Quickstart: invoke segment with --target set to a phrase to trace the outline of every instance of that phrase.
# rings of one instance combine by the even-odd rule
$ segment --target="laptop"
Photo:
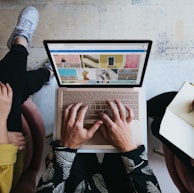
[[[84,122],[86,128],[90,126],[98,118],[98,112],[102,111],[106,113],[111,117],[111,111],[106,102],[107,99],[111,100],[118,99],[132,108],[134,112],[134,118],[132,122],[136,138],[141,145],[143,142],[143,135],[147,139],[145,132],[143,120],[146,113],[143,97],[143,90],[142,85],[149,56],[152,44],[152,40],[44,40],[43,42],[50,62],[53,68],[58,86],[56,96],[56,127],[53,134],[54,139],[60,140],[60,136],[63,110],[69,104],[80,102],[86,103],[89,107]],[[108,143],[103,137],[99,131],[97,131],[93,138],[81,146],[78,152],[116,152],[115,148]]]

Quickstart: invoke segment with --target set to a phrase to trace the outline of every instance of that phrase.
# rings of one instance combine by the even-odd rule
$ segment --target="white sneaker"
[[[49,70],[50,72],[50,74],[49,81],[45,83],[45,85],[49,85],[50,84],[52,79],[54,78],[54,74],[53,69],[49,61],[48,60],[45,64],[44,62],[43,68],[45,68]]]
[[[28,44],[30,44],[33,34],[36,29],[39,19],[39,14],[38,10],[35,7],[29,6],[25,8],[21,11],[21,12],[18,18],[18,20],[16,26],[9,39],[8,40],[7,45],[9,49],[11,48],[14,41],[18,36],[22,36],[26,38]]]

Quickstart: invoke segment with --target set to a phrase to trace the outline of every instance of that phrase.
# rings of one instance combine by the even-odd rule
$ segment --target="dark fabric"
[[[28,53],[25,47],[24,47],[20,45],[13,45],[11,49],[7,54],[0,62],[0,80],[4,83],[10,83],[11,86],[13,90],[13,99],[11,111],[8,118],[8,130],[11,131],[21,131],[21,108],[23,91],[25,83],[26,66]]]
[[[26,76],[24,91],[23,96],[22,98],[23,102],[31,95],[40,90],[45,83],[49,81],[50,74],[49,70],[48,70],[44,68],[38,68],[40,69],[29,71],[27,71]]]
[[[174,152],[174,154],[178,157],[186,164],[190,166],[191,166],[190,159],[191,158],[169,141],[159,134],[160,126],[162,120],[167,106],[168,106],[175,96],[176,96],[177,92],[167,92],[156,96],[147,101],[147,114],[148,116],[153,118],[153,121],[151,125],[152,134],[156,137],[170,149]]]
[[[98,163],[97,155],[88,153],[89,154],[80,153],[76,154],[76,152],[68,151],[68,148],[56,147],[52,147],[49,154],[47,158],[47,163],[46,170],[43,174],[43,176],[40,180],[37,188],[37,192],[41,193],[45,193],[58,192],[61,190],[61,192],[70,193],[80,192],[87,193],[102,193],[106,192],[113,193],[134,193],[157,192],[161,192],[158,182],[152,170],[149,166],[144,146],[143,145],[132,151],[120,154],[121,153],[109,154],[105,154],[103,161],[100,163]]]
[[[70,175],[66,182],[66,186],[65,188],[66,192],[70,193],[74,193],[75,190],[78,185],[82,180],[86,180],[87,183],[93,184],[93,188],[92,186],[93,191],[99,192],[95,187],[92,181],[91,178],[92,175],[100,172],[100,167],[96,154],[92,153],[78,153],[75,158],[72,166]],[[90,190],[86,190],[85,192],[91,192]],[[95,191],[94,189],[95,188]]]
[[[163,93],[154,97],[147,101],[147,112],[148,116],[153,117],[151,118],[159,117],[163,116],[165,112],[166,108],[170,103],[176,95],[178,93],[176,92],[165,92],[167,93]]]
[[[104,178],[107,188],[110,193],[116,193],[120,192],[124,193],[128,193],[131,189],[127,175],[126,171],[124,167],[123,162],[121,158],[120,154],[112,153],[106,153],[104,157],[101,168],[102,174]]]
[[[93,192],[98,193],[100,192],[95,188],[95,186],[91,178],[92,175],[96,173],[102,174],[103,177],[107,188],[109,193],[116,193],[120,192],[125,193],[129,193],[129,192],[132,188],[129,183],[128,176],[124,167],[123,162],[119,153],[109,153],[105,154],[103,160],[102,164],[99,163],[96,154],[92,153],[78,153],[75,158],[74,162],[72,166],[70,175],[66,182],[66,192],[70,193],[74,193],[76,188],[81,181],[84,180],[92,186],[91,188]],[[85,190],[85,193],[90,192],[91,192],[90,190]]]
[[[153,170],[149,167],[148,159],[147,158],[147,154],[145,154],[145,147],[143,144],[136,149],[125,153],[120,154],[125,156],[130,159],[128,160],[133,160],[133,161],[136,166],[138,165],[142,165],[139,167],[136,167],[134,170],[129,176],[128,174],[128,179],[133,179],[131,185],[130,189],[134,189],[134,192],[143,193],[144,193],[146,189],[146,192],[161,192],[161,190],[159,184],[155,175],[152,174],[154,174]],[[151,188],[149,187],[150,183],[155,185],[155,188],[157,188],[157,190],[154,190],[154,187]],[[141,161],[144,160],[143,162]],[[147,174],[149,173],[150,175]]]
[[[25,47],[21,45],[13,45],[11,49],[0,62],[0,80],[4,83],[10,83],[11,86],[13,90],[13,99],[12,106],[10,114],[8,118],[8,130],[11,131],[22,131],[21,122],[21,106],[24,101],[32,94],[37,91],[41,88],[43,84],[49,80],[49,71],[45,69],[40,69],[36,71],[27,72],[26,68],[27,64],[27,61],[28,53]]]

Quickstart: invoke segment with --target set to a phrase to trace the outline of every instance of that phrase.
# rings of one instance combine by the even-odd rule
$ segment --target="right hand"
[[[65,108],[63,116],[63,119],[61,131],[61,138],[60,142],[62,146],[73,149],[77,149],[85,142],[92,138],[94,134],[99,128],[102,123],[100,120],[96,122],[89,128],[84,128],[84,118],[88,108],[88,106],[81,104],[83,103],[78,103],[76,104],[72,104]]]
[[[113,101],[107,101],[108,105],[109,105],[112,111],[113,117],[112,119],[106,114],[102,112],[100,114],[101,120],[102,120],[104,124],[102,125],[100,129],[104,138],[120,152],[127,152],[137,148],[137,144],[130,124],[132,120],[133,116],[133,112],[131,108],[129,106],[125,106],[118,100]],[[125,112],[127,111],[128,113]]]

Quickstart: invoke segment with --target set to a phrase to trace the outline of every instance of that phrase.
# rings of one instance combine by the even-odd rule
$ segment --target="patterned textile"
[[[37,189],[37,193],[100,193],[112,193],[112,191],[108,190],[107,185],[100,171],[84,178],[85,179],[80,180],[75,176],[73,180],[69,183],[70,179],[71,171],[74,160],[76,156],[76,150],[66,148],[57,146],[57,143],[53,142],[47,160],[46,169],[39,182]],[[126,172],[128,184],[127,186],[128,188],[124,191],[127,193],[160,193],[161,191],[157,180],[152,170],[148,164],[147,155],[146,157],[145,148],[143,145],[132,151],[120,154]],[[75,188],[70,188],[67,186],[75,186]]]

